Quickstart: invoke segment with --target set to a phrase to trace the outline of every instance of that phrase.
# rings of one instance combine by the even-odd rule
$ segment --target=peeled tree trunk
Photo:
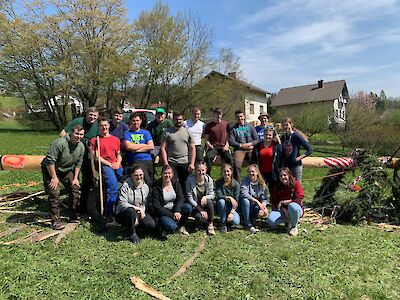
[[[41,168],[40,164],[44,157],[39,155],[2,155],[0,158],[0,170],[40,170]],[[303,167],[310,168],[321,168],[342,169],[344,170],[354,168],[357,163],[351,158],[347,157],[337,158],[311,157],[307,157],[302,160]],[[387,158],[383,157],[379,159],[383,165],[393,168],[397,167],[398,165],[399,158],[393,158],[391,161],[387,162]]]

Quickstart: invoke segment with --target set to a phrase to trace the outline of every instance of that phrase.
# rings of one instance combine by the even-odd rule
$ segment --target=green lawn
[[[100,235],[97,227],[84,222],[78,229],[66,237],[57,248],[51,239],[34,244],[23,244],[15,246],[0,246],[0,298],[9,299],[150,299],[147,295],[135,289],[130,282],[129,276],[136,275],[171,299],[400,299],[400,245],[399,232],[390,233],[381,231],[374,226],[334,225],[324,231],[318,231],[313,225],[301,224],[299,237],[290,237],[283,231],[263,231],[249,237],[247,230],[236,229],[223,236],[218,231],[216,236],[207,239],[204,251],[184,274],[171,283],[164,284],[195,251],[203,235],[201,231],[194,232],[187,238],[177,234],[169,236],[167,241],[161,241],[151,237],[144,237],[141,244],[134,245],[125,240],[127,234],[116,227]],[[51,141],[57,137],[57,132],[33,132],[0,130],[0,155],[9,153],[44,154]],[[30,188],[22,187],[26,191],[42,190],[40,172],[30,172],[0,171],[0,186],[15,183],[25,184],[30,179],[41,184]],[[318,169],[304,169],[303,184],[306,194],[306,203],[311,201],[314,190],[328,170]],[[21,205],[17,209],[26,210],[46,210],[46,203],[44,199]],[[0,213],[0,232],[17,224],[4,223],[11,214]],[[29,229],[1,238],[1,241],[9,241],[28,234]],[[0,190],[0,194],[17,190],[21,187]],[[214,169],[213,177],[219,176],[219,169]],[[350,181],[353,175],[345,179]]]

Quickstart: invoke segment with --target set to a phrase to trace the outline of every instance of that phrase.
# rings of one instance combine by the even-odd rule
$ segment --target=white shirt
[[[183,126],[188,129],[191,134],[192,134],[195,146],[196,145],[201,145],[201,141],[205,127],[205,123],[200,120],[198,120],[195,124],[192,119],[189,119],[184,121]]]

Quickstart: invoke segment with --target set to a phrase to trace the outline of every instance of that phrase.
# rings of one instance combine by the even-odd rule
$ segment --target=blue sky
[[[232,49],[235,55],[239,57],[242,70],[246,79],[257,86],[272,92],[278,92],[281,88],[315,83],[320,79],[327,81],[346,79],[350,94],[361,90],[379,93],[383,89],[387,96],[400,97],[400,0],[270,0],[198,0],[173,0],[164,2],[170,6],[172,15],[179,11],[191,10],[199,15],[201,20],[213,28],[213,40],[214,54],[223,47]],[[152,0],[132,1],[127,0],[129,17],[134,18],[143,10],[150,10],[156,2]]]

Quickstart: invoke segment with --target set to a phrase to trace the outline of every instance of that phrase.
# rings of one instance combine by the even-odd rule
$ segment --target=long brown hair
[[[289,185],[287,185],[291,188],[294,188],[295,186],[295,179],[291,172],[289,168],[285,167],[278,169],[278,177],[280,173],[283,172],[287,173],[287,174],[289,178]],[[280,178],[279,177],[278,184],[280,189],[282,189],[284,185],[283,184],[280,180]]]
[[[229,164],[223,164],[221,168],[221,174],[223,178],[224,182],[224,186],[232,187],[233,185],[233,167]],[[223,176],[224,169],[228,168],[231,172],[231,176],[228,182],[225,182],[225,180]]]
[[[250,168],[255,168],[255,169],[257,172],[257,178],[258,184],[265,188],[266,186],[265,180],[264,180],[263,176],[262,176],[258,166],[256,164],[252,164],[248,166],[247,170],[249,173]]]
[[[295,128],[293,120],[289,117],[285,117],[281,122],[282,126],[285,123],[290,123],[292,127],[293,131],[297,132],[298,133],[307,141],[308,141],[308,136],[300,130],[296,128]]]

